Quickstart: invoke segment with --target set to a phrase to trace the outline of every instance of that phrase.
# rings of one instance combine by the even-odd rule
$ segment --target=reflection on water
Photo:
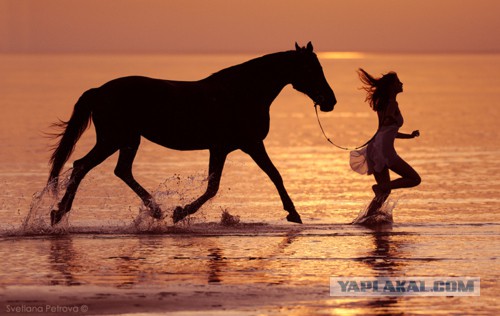
[[[428,306],[429,297],[383,297],[366,299],[360,298],[329,298],[329,276],[359,276],[376,277],[405,276],[481,275],[481,296],[473,307],[486,311],[492,306],[495,280],[481,274],[484,268],[494,272],[497,259],[486,249],[478,252],[477,247],[494,239],[500,226],[440,225],[433,227],[395,226],[391,228],[373,230],[356,226],[322,224],[301,226],[252,224],[230,227],[214,224],[195,224],[188,229],[152,234],[107,233],[99,234],[74,231],[61,236],[3,237],[0,241],[2,286],[22,285],[84,287],[91,286],[112,287],[123,290],[156,289],[183,284],[197,285],[200,291],[214,291],[213,286],[241,291],[240,295],[244,295],[246,286],[252,286],[252,295],[265,294],[271,285],[288,292],[293,301],[305,301],[303,307],[320,304],[321,309],[349,307],[354,314],[364,314],[368,311],[391,314],[403,312],[409,307]],[[453,299],[465,311],[469,308],[468,297]],[[298,315],[316,314],[318,308],[289,311]],[[431,298],[444,310],[448,309],[447,298]],[[446,243],[446,248],[431,249],[436,245],[436,239],[444,238],[438,243]],[[267,299],[278,300],[280,296],[272,290]],[[463,265],[463,262],[480,262],[480,266]],[[455,235],[456,230],[468,231],[467,235]]]
[[[254,56],[19,56],[0,56],[2,114],[0,118],[0,187],[0,298],[6,297],[5,288],[34,286],[43,290],[61,287],[71,293],[97,286],[101,294],[125,295],[128,290],[160,298],[165,302],[190,290],[189,302],[208,299],[201,308],[212,308],[213,304],[238,310],[250,306],[265,314],[305,315],[434,313],[493,314],[497,309],[498,275],[500,186],[499,107],[493,106],[500,98],[500,56],[325,55],[322,64],[327,78],[332,84],[339,101],[334,112],[320,114],[326,133],[345,147],[361,143],[376,130],[376,118],[366,105],[355,70],[361,66],[376,73],[396,70],[405,83],[405,91],[398,100],[406,119],[404,129],[422,131],[418,140],[398,141],[397,149],[421,174],[423,181],[419,187],[393,194],[398,203],[394,211],[394,227],[387,230],[374,230],[348,225],[372,198],[373,178],[357,175],[348,168],[348,153],[331,148],[322,137],[309,100],[289,87],[285,88],[271,108],[271,129],[265,145],[306,225],[286,224],[280,200],[271,182],[246,155],[236,151],[228,157],[218,195],[187,223],[174,226],[169,217],[175,207],[189,202],[205,191],[209,152],[175,152],[143,140],[134,165],[134,172],[138,180],[155,195],[167,217],[161,222],[151,221],[140,212],[141,201],[113,173],[117,156],[112,157],[94,170],[84,179],[75,200],[73,210],[62,230],[54,230],[48,226],[48,214],[56,200],[41,198],[37,212],[29,213],[32,195],[44,187],[48,172],[49,143],[40,135],[56,118],[68,118],[77,97],[85,90],[119,76],[134,74],[182,80],[196,80],[227,66],[246,60]],[[481,276],[481,298],[329,298],[329,276]],[[80,157],[93,146],[95,135],[92,128],[80,140],[73,157]],[[229,227],[219,225],[221,209],[240,217],[240,224]],[[32,215],[25,227],[20,227],[28,215]]]
[[[68,285],[66,286],[78,285],[81,283],[74,279],[73,272],[75,269],[76,254],[73,248],[72,237],[70,236],[64,236],[60,237],[50,237],[50,251],[49,262],[53,271],[57,275],[61,277],[51,278],[51,285]]]
[[[373,271],[374,277],[382,277],[401,276],[404,266],[404,262],[398,259],[407,257],[401,248],[398,241],[391,240],[391,235],[392,227],[378,229],[373,232],[373,250],[369,253],[370,255],[364,261]],[[389,311],[391,307],[397,304],[401,297],[382,297],[371,300],[368,304],[369,309],[371,310],[375,308],[380,311]]]

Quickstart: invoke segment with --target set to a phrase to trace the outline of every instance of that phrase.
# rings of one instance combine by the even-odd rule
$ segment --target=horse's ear
[[[301,51],[301,47],[296,43],[298,42],[295,42],[295,47],[296,51]]]
[[[307,51],[312,53],[313,51],[313,46],[311,42],[308,42],[307,47],[306,46]]]

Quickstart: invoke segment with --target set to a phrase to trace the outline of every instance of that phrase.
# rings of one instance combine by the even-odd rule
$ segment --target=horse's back
[[[123,77],[112,80],[106,83],[99,88],[102,97],[107,100],[106,106],[123,106],[121,107],[131,106],[135,107],[138,103],[141,108],[148,107],[159,107],[163,108],[176,106],[175,102],[182,103],[187,96],[189,99],[202,98],[202,90],[199,82],[193,81],[177,81],[158,79],[140,76],[130,76],[128,77]]]

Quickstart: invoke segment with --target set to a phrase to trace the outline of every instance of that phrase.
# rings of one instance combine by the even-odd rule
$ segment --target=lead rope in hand
[[[331,144],[336,147],[340,149],[349,151],[352,150],[356,150],[364,147],[367,145],[374,139],[378,132],[378,129],[377,131],[369,140],[362,145],[354,148],[351,148],[340,146],[334,143],[326,134],[319,118],[317,107],[318,103],[315,103],[314,106],[315,111],[317,120],[322,133],[326,140]]]

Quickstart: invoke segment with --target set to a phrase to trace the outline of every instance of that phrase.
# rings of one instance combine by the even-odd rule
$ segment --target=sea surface
[[[185,205],[203,193],[207,185],[208,151],[181,152],[167,149],[143,139],[133,167],[136,179],[156,197],[167,217],[157,222],[146,216],[139,199],[113,172],[117,158],[116,154],[89,173],[80,186],[70,214],[58,228],[50,228],[48,213],[57,200],[43,191],[48,176],[50,151],[54,141],[48,135],[52,123],[69,118],[76,100],[84,91],[120,76],[138,75],[177,80],[199,80],[221,69],[258,56],[246,54],[220,55],[0,55],[0,314],[10,305],[29,307],[44,304],[88,304],[88,314],[142,314],[214,315],[367,315],[460,314],[493,315],[500,313],[498,300],[500,272],[500,55],[438,55],[335,53],[318,53],[324,72],[338,99],[334,112],[318,114],[328,137],[345,147],[363,144],[376,130],[377,118],[366,102],[356,70],[360,67],[375,75],[396,70],[405,88],[397,98],[405,120],[402,132],[420,131],[420,138],[396,141],[396,149],[420,174],[423,182],[418,187],[393,192],[389,206],[394,222],[391,228],[372,229],[350,224],[371,200],[373,178],[350,171],[349,152],[332,147],[321,134],[311,100],[288,85],[271,106],[271,130],[265,141],[268,153],[284,179],[285,186],[305,224],[289,224],[274,185],[246,154],[237,151],[229,154],[218,195],[187,220],[174,226],[169,216],[177,205]],[[330,277],[480,277],[480,297],[330,297]],[[95,142],[93,126],[83,135],[64,171],[68,174],[72,161],[86,154]],[[229,214],[233,223],[220,222],[222,213]]]

